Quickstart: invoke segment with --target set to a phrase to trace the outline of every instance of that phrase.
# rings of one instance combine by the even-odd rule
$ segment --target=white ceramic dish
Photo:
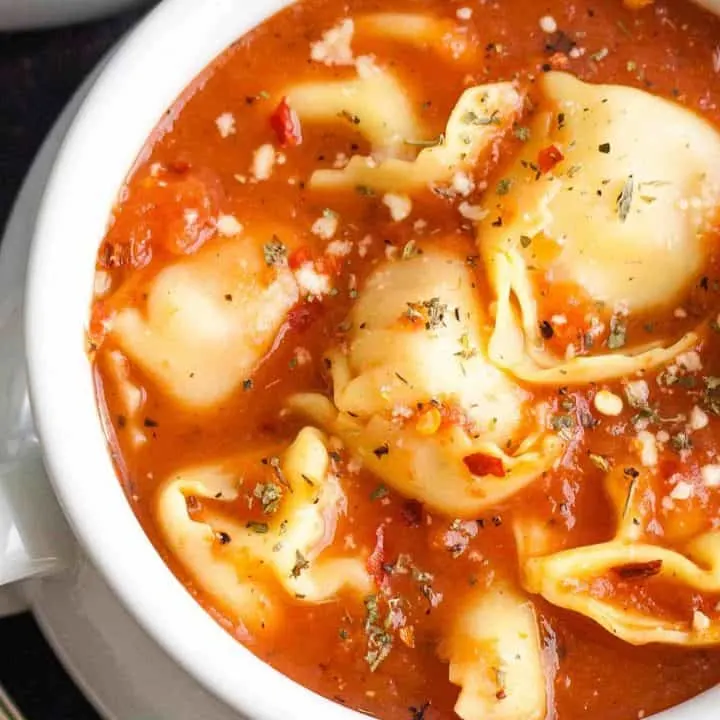
[[[29,30],[79,22],[94,19],[149,2],[149,0],[0,0],[0,31]]]
[[[0,617],[30,608],[46,637],[68,672],[104,720],[239,720],[237,713],[208,693],[155,643],[120,603],[99,574],[76,547],[46,479],[41,475],[24,477],[34,485],[23,484],[23,489],[9,498],[14,516],[19,520],[23,514],[20,506],[32,506],[34,514],[41,505],[44,530],[51,530],[46,543],[34,549],[39,571],[66,565],[66,570],[14,586],[12,592],[7,585],[0,594]],[[91,83],[92,77],[69,105],[46,140],[25,181],[5,230],[0,253],[0,335],[4,352],[0,350],[0,404],[5,410],[3,414],[20,435],[27,438],[33,435],[32,426],[23,422],[24,392],[22,378],[22,329],[18,320],[24,290],[23,285],[31,232],[47,178],[65,134]],[[4,557],[3,569],[16,571],[22,556]],[[21,535],[12,528],[9,533],[0,533],[0,541]],[[0,454],[0,466],[7,460],[7,446]],[[11,402],[10,388],[16,389],[16,403]],[[7,550],[15,543],[6,542]]]
[[[99,78],[73,123],[49,180],[38,221],[28,275],[26,330],[26,348],[33,413],[48,469],[58,497],[78,539],[111,588],[143,626],[175,660],[232,707],[258,720],[285,720],[289,718],[344,720],[361,716],[317,696],[269,668],[227,635],[184,590],[155,552],[135,518],[115,476],[98,418],[93,386],[84,349],[84,332],[91,295],[95,255],[117,190],[156,121],[189,81],[232,41],[285,4],[288,0],[255,0],[250,4],[231,0],[166,0],[126,41]],[[720,688],[715,689],[658,717],[664,720],[716,720]],[[20,471],[24,453],[15,453]]]

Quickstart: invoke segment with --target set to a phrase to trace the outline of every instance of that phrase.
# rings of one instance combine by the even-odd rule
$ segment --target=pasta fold
[[[324,436],[317,429],[305,427],[275,465],[287,487],[277,511],[264,517],[262,522],[240,523],[228,513],[215,510],[216,504],[203,512],[202,520],[195,520],[189,515],[188,504],[213,499],[231,503],[238,498],[243,481],[226,466],[190,468],[177,473],[166,482],[159,494],[157,506],[158,521],[168,547],[197,585],[210,595],[226,614],[254,632],[279,622],[268,588],[270,583],[279,584],[287,593],[303,602],[322,603],[332,599],[345,590],[362,595],[373,589],[363,558],[356,556],[323,557],[323,550],[332,544],[337,516],[345,500],[339,481],[329,472],[329,459]],[[257,454],[249,460],[260,463],[262,455]]]
[[[355,21],[355,26],[358,32],[388,39],[425,49],[426,48],[434,50],[442,56],[447,56],[451,59],[466,61],[472,60],[476,54],[473,44],[468,41],[467,29],[451,19],[438,17],[425,13],[381,12],[359,16]]]
[[[463,720],[541,720],[545,717],[546,705],[545,681],[537,619],[531,602],[500,582],[495,582],[491,588],[476,590],[464,601],[456,613],[449,634],[442,642],[440,652],[450,663],[450,681],[462,687],[454,711]]]
[[[144,310],[128,307],[122,309],[113,320],[110,334],[122,351],[180,404],[200,409],[210,408],[228,397],[254,369],[270,348],[288,312],[299,299],[299,291],[293,273],[285,266],[268,267],[263,255],[263,244],[250,236],[236,240],[208,244],[194,255],[182,258],[165,267],[150,283]]]
[[[484,321],[473,272],[459,253],[430,247],[414,258],[383,264],[369,277],[345,324],[351,328],[347,344],[330,352],[335,405],[322,395],[298,395],[290,399],[290,407],[341,439],[368,468],[401,493],[454,517],[470,518],[513,495],[549,469],[562,452],[563,442],[544,431],[527,402],[526,393],[486,359]],[[457,417],[443,422],[440,410]]]
[[[471,87],[464,92],[450,115],[445,132],[435,144],[420,151],[415,159],[406,159],[393,156],[382,159],[372,157],[354,156],[346,167],[339,170],[322,169],[314,171],[310,183],[312,188],[319,189],[347,190],[361,187],[376,192],[411,192],[430,186],[450,185],[456,172],[468,172],[508,129],[519,115],[523,106],[523,97],[510,82]],[[415,140],[421,138],[419,134],[411,135],[405,134],[404,139]]]
[[[646,469],[629,479],[623,468],[619,467],[608,473],[606,484],[617,514],[617,531],[610,541],[553,552],[555,543],[546,530],[532,523],[520,523],[516,528],[524,588],[529,592],[540,594],[551,603],[587,616],[624,641],[633,644],[661,643],[691,646],[706,646],[720,643],[720,619],[715,608],[720,594],[720,532],[713,530],[702,532],[676,548],[663,547],[651,541],[644,528],[650,523],[650,508],[644,499],[650,478]],[[674,588],[715,597],[712,609],[693,601],[685,611],[664,609],[653,601],[653,588],[661,585]],[[631,603],[623,599],[628,592],[634,598]]]
[[[334,124],[342,123],[358,132],[370,142],[374,155],[381,157],[392,156],[406,157],[412,150],[404,141],[421,137],[423,130],[412,103],[404,87],[392,73],[369,60],[359,66],[362,70],[355,78],[330,82],[315,82],[293,85],[286,92],[287,101],[298,114],[303,122]]]
[[[608,324],[611,314],[674,312],[704,269],[710,247],[706,237],[717,217],[720,200],[720,135],[710,124],[681,106],[629,87],[586,84],[568,74],[552,72],[541,77],[542,101],[528,128],[527,139],[512,166],[483,204],[487,215],[477,223],[477,239],[497,303],[495,329],[490,345],[490,358],[525,381],[541,383],[578,383],[615,377],[661,365],[698,339],[690,332],[676,342],[628,343],[623,339],[594,357],[558,357],[546,349],[540,326],[551,319],[538,315],[538,281],[578,288],[600,320]]]

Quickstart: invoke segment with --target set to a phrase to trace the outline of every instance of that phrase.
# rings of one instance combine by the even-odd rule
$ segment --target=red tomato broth
[[[227,457],[265,442],[286,446],[303,424],[281,413],[287,396],[300,390],[332,391],[322,354],[344,335],[341,325],[368,273],[390,252],[401,253],[411,240],[420,248],[437,236],[473,259],[477,254],[470,225],[458,215],[453,201],[425,192],[413,197],[413,219],[424,219],[427,227],[415,230],[412,222],[393,223],[377,197],[307,190],[305,183],[314,169],[331,166],[337,154],[366,154],[369,144],[348,124],[302,126],[302,143],[284,142],[285,164],[276,165],[268,181],[243,183],[257,146],[278,140],[277,101],[295,81],[349,77],[352,71],[309,62],[309,44],[341,17],[371,11],[407,10],[454,18],[457,8],[468,6],[477,62],[454,61],[394,42],[358,37],[353,50],[387,59],[420,108],[431,138],[443,131],[449,113],[465,86],[512,78],[530,87],[544,68],[561,63],[583,80],[637,86],[698,110],[717,125],[720,117],[709,88],[718,88],[709,51],[720,36],[720,23],[679,0],[632,12],[612,0],[536,3],[518,0],[509,5],[427,0],[353,0],[349,2],[306,0],[281,13],[237,42],[191,85],[147,145],[121,196],[97,264],[111,277],[111,292],[94,304],[91,344],[98,395],[118,473],[138,518],[165,561],[211,614],[262,658],[301,683],[337,701],[384,718],[452,719],[458,688],[450,684],[436,648],[467,590],[504,576],[516,582],[519,571],[512,523],[520,517],[545,523],[562,549],[611,539],[617,521],[600,472],[589,454],[630,465],[625,439],[634,436],[636,408],[626,407],[617,418],[600,417],[591,400],[601,387],[624,396],[622,381],[568,389],[534,388],[534,399],[546,399],[556,415],[571,415],[568,449],[560,465],[515,497],[467,526],[433,513],[385,488],[369,471],[348,472],[345,452],[337,460],[349,506],[338,520],[336,543],[351,542],[372,557],[372,574],[395,595],[403,595],[407,633],[395,635],[390,655],[372,672],[366,659],[365,606],[349,596],[321,606],[307,605],[271,586],[284,618],[281,632],[252,636],[229,622],[166,548],[153,511],[159,483],[182,467]],[[107,356],[117,347],[103,335],[102,320],[123,306],[145,307],[147,284],[175,255],[187,208],[235,215],[248,231],[281,235],[296,263],[321,257],[326,243],[309,230],[326,207],[342,216],[342,238],[357,246],[369,232],[375,239],[362,259],[356,251],[331,267],[337,294],[320,302],[303,302],[291,312],[270,354],[252,375],[252,383],[209,412],[181,408],[138,368],[130,365],[130,380],[144,389],[146,445],[134,448],[125,427],[119,391],[107,370]],[[548,680],[548,719],[628,720],[675,704],[720,681],[720,650],[627,645],[586,619],[532,597],[541,622]],[[720,376],[720,334],[709,332],[701,350],[703,366],[694,383],[657,384],[655,372],[645,377],[659,406],[652,427],[677,436],[685,423],[668,420],[702,402],[704,376]],[[710,414],[708,426],[692,434],[692,447],[682,457],[668,442],[649,488],[659,499],[670,492],[675,474],[696,487],[699,466],[715,456],[720,419]],[[657,511],[663,541],[679,548],[686,537],[720,524],[720,498],[717,492],[698,492],[688,520],[669,508]],[[713,616],[714,597],[675,597],[677,588],[644,579],[636,588],[624,582],[603,590],[656,608],[697,606]],[[537,22],[545,13],[554,16],[559,28],[587,50],[580,58],[558,59]],[[492,188],[517,141],[507,136],[475,171]],[[180,183],[177,194],[153,186],[154,166],[174,168]],[[203,215],[188,233],[191,246],[219,241]],[[224,138],[216,131],[216,118],[227,111],[235,115],[236,133]],[[240,500],[221,509],[243,520],[255,517]],[[151,259],[129,250],[133,236],[152,246]],[[434,576],[431,591],[416,580],[407,565]],[[718,306],[717,297],[700,294],[698,315]],[[474,259],[480,292],[486,293],[482,263]],[[674,335],[683,323],[671,321],[657,333]],[[567,296],[551,296],[547,308],[562,307]],[[599,61],[591,58],[602,47],[610,51]],[[297,362],[300,349],[309,362]],[[453,412],[443,408],[443,423]]]

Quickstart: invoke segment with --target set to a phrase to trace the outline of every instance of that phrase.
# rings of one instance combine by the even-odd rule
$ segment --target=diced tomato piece
[[[538,167],[541,173],[546,173],[553,169],[558,163],[564,159],[564,155],[555,145],[551,145],[539,151],[538,156]]]
[[[279,142],[282,147],[294,147],[302,144],[302,131],[300,121],[298,115],[289,105],[286,97],[283,97],[275,110],[270,117],[270,124],[277,136]]]
[[[492,475],[498,477],[504,477],[506,473],[501,458],[496,457],[482,453],[474,453],[464,458],[465,464],[473,475],[480,476]]]
[[[208,173],[204,178],[199,172],[189,172],[164,178],[165,185],[158,187],[159,201],[151,218],[153,240],[163,246],[169,252],[176,255],[191,254],[199,249],[215,232],[215,222],[219,212],[219,198],[221,190],[217,179]]]
[[[366,563],[367,570],[375,580],[378,586],[382,585],[386,574],[383,567],[384,563],[384,525],[379,525],[376,531],[376,541],[375,546]]]
[[[306,263],[312,261],[312,254],[310,249],[305,246],[297,248],[291,252],[288,258],[288,264],[291,270],[296,270]]]
[[[175,255],[193,254],[214,234],[223,190],[219,179],[212,171],[194,170],[186,163],[181,162],[148,174],[137,185],[116,214],[100,253],[99,259],[102,266],[108,269],[125,266],[137,269],[147,266],[157,252]]]

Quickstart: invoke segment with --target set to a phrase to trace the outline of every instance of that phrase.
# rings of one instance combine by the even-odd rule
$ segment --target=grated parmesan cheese
[[[651,467],[657,465],[658,459],[658,455],[655,435],[646,430],[637,433],[637,443],[639,447],[641,464],[646,467]]]
[[[676,361],[680,367],[689,372],[696,372],[702,369],[702,364],[700,356],[697,351],[687,351],[677,356]]]
[[[323,216],[317,219],[313,224],[311,229],[312,233],[321,238],[329,241],[337,232],[339,222],[337,214],[333,212],[326,212]]]
[[[705,614],[698,610],[694,610],[693,613],[692,625],[693,629],[697,632],[705,632],[710,628],[711,622],[710,618]]]
[[[311,43],[311,60],[328,65],[353,65],[353,55],[351,44],[354,32],[354,22],[350,19],[344,19],[337,25],[323,33],[321,40]]]
[[[546,15],[540,18],[539,23],[541,29],[544,33],[551,34],[556,32],[558,28],[556,20],[551,15]]]
[[[94,295],[101,297],[108,293],[112,285],[112,280],[110,274],[103,270],[99,270],[95,272],[94,283]]]
[[[219,234],[226,237],[232,237],[240,234],[243,230],[243,225],[232,215],[224,214],[219,216],[216,225]]]
[[[474,188],[474,184],[472,178],[466,173],[462,171],[456,171],[453,176],[451,185],[453,190],[458,194],[464,197],[468,196]]]
[[[274,147],[269,142],[257,148],[254,153],[251,169],[251,173],[257,181],[268,180],[272,173],[273,167],[275,163],[275,152]]]
[[[406,219],[410,214],[412,210],[412,200],[406,195],[391,193],[386,193],[382,199],[383,204],[389,209],[392,220],[398,222]]]
[[[330,284],[329,277],[316,271],[312,262],[306,262],[296,271],[295,276],[301,290],[307,293],[311,296],[321,296],[327,294],[330,290]]]
[[[679,480],[670,493],[670,497],[674,500],[687,500],[693,495],[693,486],[683,480]]]
[[[700,407],[696,405],[691,410],[689,421],[690,428],[693,430],[699,430],[708,426],[709,422],[709,416]]]
[[[456,17],[460,20],[469,20],[472,16],[473,12],[471,8],[467,7],[460,7],[456,12]]]
[[[374,56],[370,55],[364,55],[358,57],[355,62],[355,67],[359,77],[362,79],[368,79],[380,73],[380,69],[376,64]]]
[[[647,382],[644,380],[629,381],[625,386],[625,393],[629,403],[635,407],[646,405],[649,400],[649,388]]]
[[[469,220],[477,222],[482,220],[488,215],[488,211],[479,205],[470,205],[467,201],[463,201],[458,207],[458,210],[463,217]]]
[[[298,365],[301,366],[306,365],[310,363],[312,359],[312,355],[308,349],[302,346],[297,346],[294,351],[294,357]]]
[[[216,118],[215,122],[220,136],[224,139],[236,133],[235,118],[233,114],[229,112],[225,112]]]
[[[596,393],[593,403],[596,409],[602,414],[608,416],[617,416],[621,414],[623,409],[623,401],[619,396],[607,390],[601,390]]]
[[[701,479],[706,487],[720,487],[720,465],[716,464],[705,464],[700,470]]]

